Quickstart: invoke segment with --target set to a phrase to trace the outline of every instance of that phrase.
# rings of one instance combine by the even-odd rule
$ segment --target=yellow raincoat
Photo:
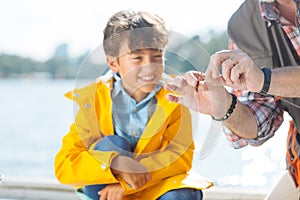
[[[122,180],[115,178],[110,169],[110,164],[113,159],[118,156],[118,152],[105,152],[93,150],[93,147],[102,137],[114,134],[114,130],[112,116],[112,102],[110,94],[111,92],[113,81],[112,77],[107,77],[103,76],[96,82],[84,88],[75,90],[66,94],[67,98],[72,98],[79,106],[79,110],[75,119],[75,123],[71,125],[69,133],[63,139],[62,146],[55,159],[55,172],[56,176],[61,183],[70,184],[77,187],[92,184],[105,184],[120,183],[124,189],[125,193],[124,199],[134,199],[153,200],[170,190],[182,188],[193,188],[204,189],[213,185],[210,181],[202,181],[202,184],[194,185],[182,183],[191,167],[194,147],[192,136],[191,117],[187,108],[174,103],[170,103],[165,97],[168,92],[162,88],[156,94],[157,102],[157,106],[156,110],[150,119],[134,151],[135,158],[151,172],[152,179],[140,189],[134,190],[128,187],[126,183]]]

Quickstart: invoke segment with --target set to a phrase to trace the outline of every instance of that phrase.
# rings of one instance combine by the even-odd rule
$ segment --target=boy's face
[[[164,55],[163,51],[154,49],[142,49],[140,50],[132,51],[121,56],[117,59],[110,63],[110,67],[114,72],[118,72],[120,75],[122,80],[122,84],[127,93],[131,96],[137,101],[142,100],[149,93],[154,90],[156,86],[158,81],[161,80],[164,66]]]

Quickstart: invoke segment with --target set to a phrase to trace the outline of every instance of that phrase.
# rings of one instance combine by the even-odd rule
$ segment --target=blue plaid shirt
[[[150,93],[141,101],[137,103],[123,88],[121,79],[118,74],[114,73],[114,77],[115,81],[114,83],[114,87],[111,94],[113,103],[112,111],[115,134],[123,137],[127,139],[130,143],[132,147],[132,151],[135,149],[136,145],[146,126],[150,118],[153,114],[156,108],[157,100],[155,96],[156,92],[160,90],[162,86],[158,84],[154,90]]]

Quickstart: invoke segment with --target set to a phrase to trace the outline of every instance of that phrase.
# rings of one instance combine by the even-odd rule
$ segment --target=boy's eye
[[[158,60],[162,60],[163,56],[164,55],[154,55],[153,59]]]
[[[143,58],[141,56],[137,56],[132,58],[135,60],[139,60]]]
[[[164,56],[160,55],[156,55],[153,57],[158,58],[162,58]]]

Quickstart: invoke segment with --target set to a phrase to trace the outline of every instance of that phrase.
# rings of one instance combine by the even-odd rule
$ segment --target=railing
[[[18,180],[8,180],[0,184],[0,200],[37,200],[79,200],[78,196],[75,194],[74,189],[70,186],[62,185],[56,182],[40,181]],[[249,190],[232,188],[234,189],[213,187],[213,188],[204,191],[204,200],[251,200],[263,200],[265,196],[265,191]]]
[[[74,189],[70,186],[62,185],[58,183],[51,181],[40,181],[18,180],[8,180],[0,184],[0,199],[27,200],[79,200],[78,196],[75,194]]]

